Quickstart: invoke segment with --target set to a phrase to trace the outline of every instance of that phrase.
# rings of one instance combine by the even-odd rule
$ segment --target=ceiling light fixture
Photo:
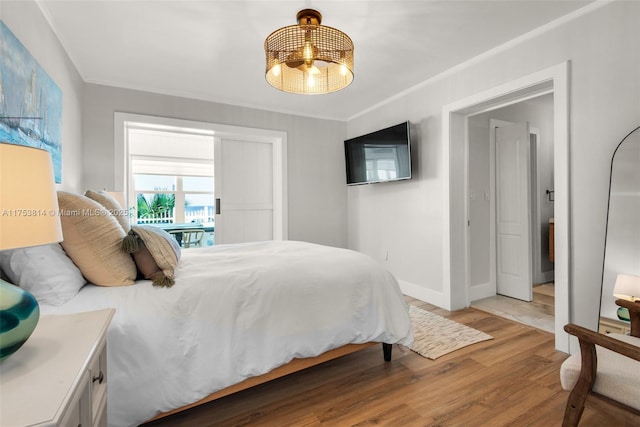
[[[266,57],[266,79],[269,84],[278,89],[289,93],[306,94],[325,94],[340,90],[348,86],[353,80],[354,47],[351,39],[343,32],[334,28],[320,25],[322,16],[318,11],[311,9],[305,9],[298,12],[296,16],[298,24],[281,28],[270,34],[266,39],[264,44]]]

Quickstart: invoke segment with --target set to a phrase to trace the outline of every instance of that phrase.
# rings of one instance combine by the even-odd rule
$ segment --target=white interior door
[[[528,123],[524,122],[500,127],[496,129],[496,264],[497,293],[526,301],[532,301],[531,231],[530,180],[530,143]]]
[[[263,142],[247,141],[225,138],[215,138],[215,184],[216,206],[215,226],[216,244],[224,244],[271,240],[274,236],[274,216],[273,209],[274,203],[273,180],[273,144]]]

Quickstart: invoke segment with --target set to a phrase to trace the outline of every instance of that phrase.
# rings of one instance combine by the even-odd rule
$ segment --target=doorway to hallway
[[[469,294],[471,305],[507,317],[547,330],[553,330],[554,310],[548,303],[553,303],[555,295],[553,249],[550,245],[550,223],[554,216],[554,199],[548,195],[554,189],[553,93],[548,94],[468,117],[469,158],[468,162],[469,208]],[[522,129],[528,129],[522,136],[520,131],[515,133],[517,138],[505,138],[502,129]]]

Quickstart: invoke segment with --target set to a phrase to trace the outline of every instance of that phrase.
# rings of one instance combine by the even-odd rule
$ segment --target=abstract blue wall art
[[[0,19],[0,141],[45,149],[51,153],[56,183],[61,183],[62,161],[61,137],[62,117],[62,93],[60,89],[28,51]]]

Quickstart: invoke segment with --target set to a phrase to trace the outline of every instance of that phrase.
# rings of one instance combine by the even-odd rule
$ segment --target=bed
[[[141,279],[128,286],[97,286],[91,283],[83,284],[75,294],[61,302],[48,300],[40,303],[41,315],[73,313],[115,307],[116,313],[107,333],[108,393],[108,419],[111,426],[134,426],[159,416],[170,414],[332,358],[375,344],[411,346],[413,338],[407,305],[394,277],[371,258],[354,251],[295,241],[267,241],[182,250],[179,262],[172,273],[173,287],[158,287],[149,279]],[[37,257],[31,254],[29,264]]]

